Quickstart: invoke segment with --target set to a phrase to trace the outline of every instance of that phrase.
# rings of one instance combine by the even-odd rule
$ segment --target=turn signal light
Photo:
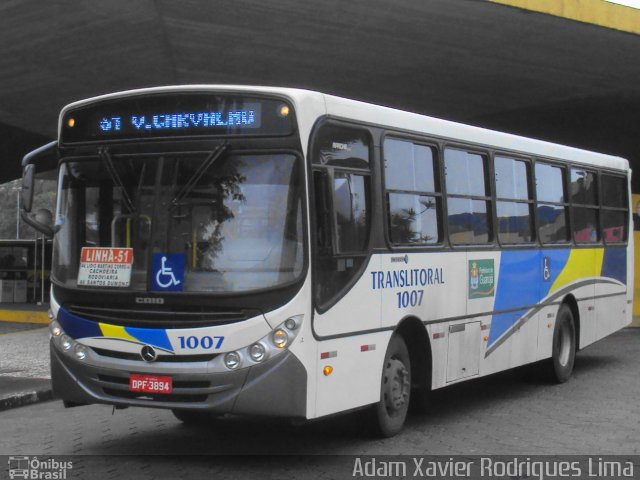
[[[333,367],[329,365],[328,365],[323,368],[323,373],[326,377],[327,376],[331,375],[333,371]]]
[[[286,105],[282,105],[279,110],[279,115],[282,117],[286,117],[289,115],[290,111],[289,107]]]

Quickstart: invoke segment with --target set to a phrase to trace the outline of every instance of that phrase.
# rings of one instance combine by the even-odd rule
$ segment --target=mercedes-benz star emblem
[[[142,359],[146,362],[152,362],[156,360],[157,358],[157,353],[155,349],[151,346],[150,345],[146,345],[142,347],[140,354]]]

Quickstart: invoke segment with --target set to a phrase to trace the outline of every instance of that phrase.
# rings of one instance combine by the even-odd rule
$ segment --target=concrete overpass
[[[19,176],[19,160],[26,151],[54,137],[59,109],[69,101],[122,89],[165,84],[212,83],[266,84],[303,87],[627,157],[635,164],[640,164],[640,39],[633,27],[640,25],[640,10],[604,2],[503,0],[508,4],[544,10],[536,12],[481,0],[350,0],[282,0],[267,2],[260,0],[173,0],[113,0],[105,2],[5,0],[0,6],[0,134],[1,182]],[[634,191],[640,191],[640,180],[636,180]]]

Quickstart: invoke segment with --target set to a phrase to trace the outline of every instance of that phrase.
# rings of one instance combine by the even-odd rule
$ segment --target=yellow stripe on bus
[[[595,248],[591,249],[571,249],[566,265],[556,279],[550,290],[551,293],[565,286],[581,279],[592,278],[600,275],[604,257],[604,248]]]
[[[135,337],[131,336],[127,331],[126,333],[125,327],[106,324],[104,323],[99,323],[99,326],[104,337],[123,339],[127,340],[138,341]]]

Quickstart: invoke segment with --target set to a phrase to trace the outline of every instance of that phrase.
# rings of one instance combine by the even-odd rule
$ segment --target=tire
[[[576,350],[576,333],[575,324],[572,312],[568,305],[562,304],[558,312],[553,338],[552,357],[547,361],[546,368],[547,376],[552,383],[564,383],[570,378],[574,367]]]
[[[176,418],[182,422],[186,425],[194,426],[201,425],[205,425],[213,420],[216,416],[210,412],[206,412],[189,410],[172,409],[172,412]]]
[[[410,401],[411,391],[411,370],[410,359],[407,347],[403,339],[399,336],[394,334],[389,343],[385,356],[381,378],[380,401],[372,406],[373,420],[376,433],[383,437],[393,437],[401,431],[405,422]]]

